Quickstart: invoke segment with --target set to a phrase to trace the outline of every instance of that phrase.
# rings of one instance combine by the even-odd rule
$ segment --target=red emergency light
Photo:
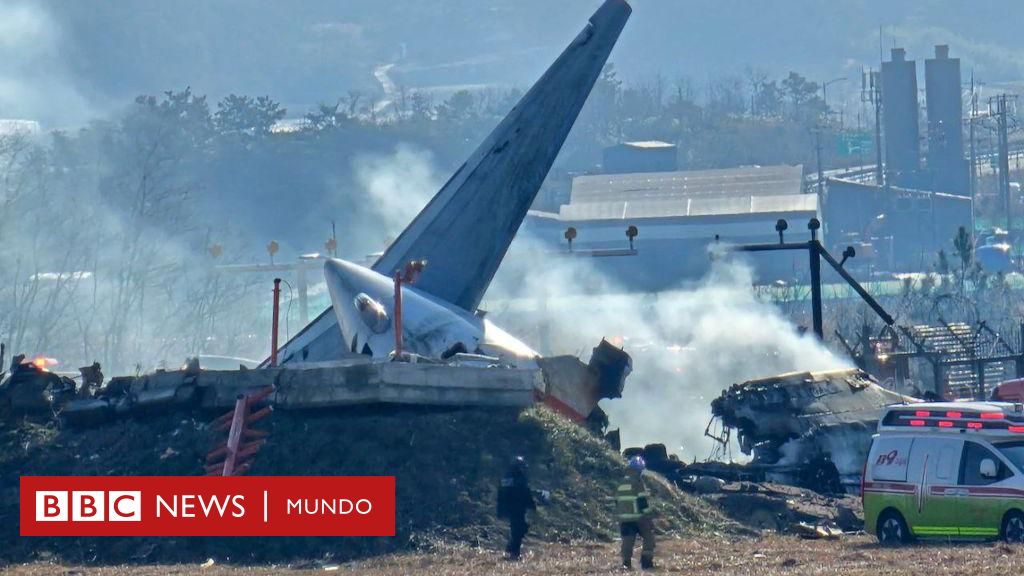
[[[906,412],[898,411],[891,412],[882,423],[888,425],[922,427],[937,427],[945,429],[953,429],[962,428],[975,431],[991,430],[996,431],[1005,431],[1024,434],[1024,419],[1001,412],[993,412],[950,410],[937,411],[933,410],[915,410]]]

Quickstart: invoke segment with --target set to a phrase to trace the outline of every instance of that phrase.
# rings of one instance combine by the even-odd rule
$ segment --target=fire
[[[50,371],[48,367],[57,365],[58,363],[57,359],[42,356],[38,356],[32,360],[31,363],[36,369],[40,371],[45,372]]]

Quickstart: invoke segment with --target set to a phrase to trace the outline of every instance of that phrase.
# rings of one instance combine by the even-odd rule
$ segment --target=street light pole
[[[847,77],[839,77],[825,82],[822,84],[823,100],[825,111],[824,111],[827,121],[828,115],[827,87],[832,84],[843,81],[847,81]]]
[[[815,148],[817,168],[817,189],[819,196],[824,195],[824,179],[822,158],[821,132],[824,127],[829,125],[829,111],[827,101],[827,86],[848,79],[845,77],[840,77],[822,83],[824,109],[823,113],[824,117],[824,122],[820,123],[818,127],[815,131]]]

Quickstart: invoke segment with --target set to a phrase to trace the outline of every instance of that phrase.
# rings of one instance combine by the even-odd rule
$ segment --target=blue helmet
[[[640,472],[644,471],[646,467],[645,461],[642,456],[637,455],[629,458],[628,465],[629,469],[634,470]]]

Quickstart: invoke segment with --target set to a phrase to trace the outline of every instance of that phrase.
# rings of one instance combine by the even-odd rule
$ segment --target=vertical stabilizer
[[[376,262],[372,269],[389,276],[408,261],[426,259],[429,264],[417,282],[417,289],[471,312],[478,306],[602,69],[632,10],[626,0],[606,0],[567,48]],[[339,336],[335,316],[328,309],[281,349],[282,360],[325,361],[342,355],[346,349]]]
[[[372,268],[387,275],[410,260],[427,259],[430,263],[417,283],[417,288],[470,311],[477,307],[599,75],[630,13],[630,8],[624,0],[607,0],[569,46],[389,248]]]

